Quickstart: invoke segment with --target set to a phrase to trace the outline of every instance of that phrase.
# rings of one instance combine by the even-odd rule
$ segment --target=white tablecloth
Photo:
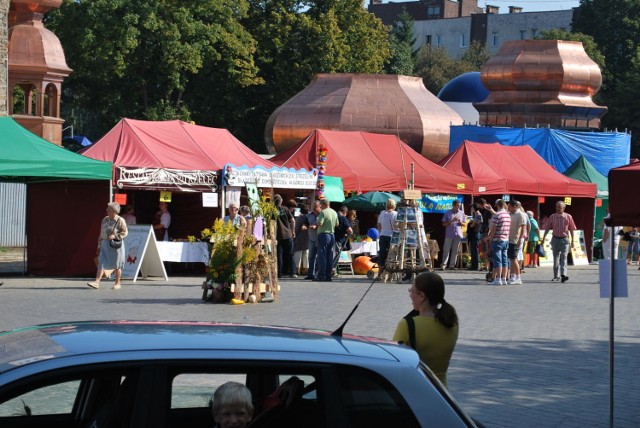
[[[368,242],[350,242],[351,247],[350,254],[356,254],[369,253],[369,255],[377,255],[378,252],[377,241],[372,241]]]
[[[193,243],[185,242],[175,242],[161,241],[157,243],[161,261],[178,262],[197,262],[208,263],[209,257],[209,253],[207,243],[203,242],[197,242]]]

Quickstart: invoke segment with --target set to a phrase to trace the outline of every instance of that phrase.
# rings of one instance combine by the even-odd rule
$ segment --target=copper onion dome
[[[595,104],[592,99],[601,87],[602,77],[599,67],[586,53],[581,42],[554,40],[520,40],[505,42],[497,54],[489,59],[481,69],[481,81],[489,91],[489,95],[484,101],[474,104],[480,115],[480,124],[486,126],[540,126],[591,128],[600,128],[600,118],[606,113],[607,108]]]
[[[59,40],[55,34],[44,27],[42,20],[45,13],[60,6],[63,0],[11,0],[8,21],[9,25],[8,60],[10,94],[9,111],[20,124],[36,134],[48,140],[60,144],[63,121],[60,117],[60,97],[63,79],[73,71],[67,66],[63,49]],[[14,111],[14,89],[19,86],[24,92],[24,111]]]
[[[265,139],[269,153],[276,154],[297,143],[315,129],[324,129],[348,131],[361,131],[396,135],[416,151],[436,162],[449,153],[449,128],[451,124],[459,125],[464,123],[458,114],[428,91],[419,77],[396,75],[358,74],[318,74],[307,87],[274,111],[266,124]]]

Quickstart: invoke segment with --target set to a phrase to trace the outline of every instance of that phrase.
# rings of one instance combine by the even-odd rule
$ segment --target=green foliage
[[[459,62],[449,57],[445,49],[441,47],[435,47],[428,45],[424,45],[419,51],[416,63],[416,74],[422,78],[426,88],[433,94],[437,94],[444,85],[453,78],[463,73],[461,68]]]
[[[108,129],[122,117],[171,119],[189,117],[190,107],[183,104],[183,96],[190,83],[204,70],[218,78],[213,80],[217,86],[241,87],[260,83],[253,57],[256,47],[255,42],[240,23],[248,8],[247,0],[103,0],[83,1],[65,0],[60,8],[47,16],[46,25],[58,35],[64,47],[67,61],[74,72],[64,84],[74,94],[63,101],[78,108],[94,111],[101,118],[100,131]]]
[[[479,71],[489,57],[489,53],[483,45],[474,41],[468,48],[464,55],[459,59],[454,59],[449,56],[443,47],[435,47],[428,45],[424,45],[419,52],[416,64],[416,74],[421,76],[426,87],[431,93],[436,94],[442,89],[442,87],[452,79],[464,73],[474,71]]]
[[[413,21],[404,7],[402,12],[391,28],[389,36],[390,56],[385,65],[385,72],[389,74],[393,74],[412,75],[415,68],[415,61],[418,51],[413,49],[416,40],[413,29]]]
[[[608,106],[608,113],[603,117],[602,125],[610,129],[629,129],[632,134],[632,157],[640,156],[640,122],[637,115],[640,110],[640,100],[637,96],[636,86],[640,79],[640,13],[640,0],[581,0],[579,11],[573,25],[572,31],[590,35],[606,60],[606,67],[603,72],[603,87],[597,98],[599,104]]]
[[[390,34],[389,38],[389,42],[391,50],[391,55],[385,66],[385,72],[388,74],[413,75],[415,64],[411,46],[400,42],[394,34]]]
[[[464,68],[468,71],[480,71],[482,67],[487,61],[491,55],[490,53],[484,44],[477,41],[473,41],[469,46],[465,52],[460,59],[463,68]]]
[[[65,82],[62,116],[74,118],[74,125],[78,131],[95,138],[100,137],[122,117],[149,119],[191,119],[202,125],[227,128],[256,151],[264,151],[263,131],[268,117],[277,107],[306,86],[316,73],[380,73],[390,54],[387,31],[378,18],[364,10],[361,0],[136,0],[64,0],[61,7],[46,17],[46,26],[58,35],[64,48],[68,64],[74,71]]]

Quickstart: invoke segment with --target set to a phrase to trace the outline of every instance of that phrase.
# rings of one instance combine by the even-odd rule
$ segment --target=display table
[[[350,253],[353,254],[362,254],[367,253],[372,256],[378,255],[378,250],[377,241],[369,241],[367,242],[351,242],[350,244],[351,248]]]
[[[207,264],[209,260],[209,252],[207,243],[203,242],[196,242],[192,243],[188,242],[178,242],[158,241],[157,244],[159,253],[162,261],[171,262],[201,262]]]

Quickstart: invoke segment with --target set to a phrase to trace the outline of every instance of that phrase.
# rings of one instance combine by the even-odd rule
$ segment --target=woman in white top
[[[603,231],[603,236],[602,240],[603,246],[603,254],[605,259],[608,260],[611,258],[611,235],[610,237],[611,228],[606,226],[606,222]],[[614,226],[613,229],[614,255],[614,259],[618,259],[618,250],[620,239],[620,231],[624,229],[620,226]],[[610,217],[610,213],[606,215],[605,219],[608,219]]]
[[[394,225],[397,217],[396,204],[394,200],[390,198],[387,200],[386,209],[379,214],[378,219],[377,228],[379,232],[379,243],[378,266],[382,267],[385,265],[392,238]]]

